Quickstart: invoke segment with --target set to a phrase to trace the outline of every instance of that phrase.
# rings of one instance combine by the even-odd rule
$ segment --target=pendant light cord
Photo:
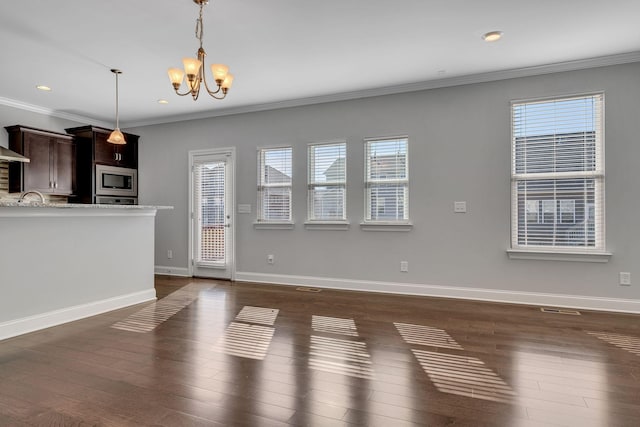
[[[119,107],[118,109],[119,103],[119,96],[118,77],[119,71],[114,71],[116,78],[116,129],[119,129]]]

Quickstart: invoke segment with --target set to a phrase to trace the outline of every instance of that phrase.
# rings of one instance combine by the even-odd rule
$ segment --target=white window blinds
[[[225,241],[225,195],[226,161],[194,161],[195,213],[199,231],[197,236],[195,260],[198,265],[212,265],[225,264],[226,260]]]
[[[282,148],[268,148],[258,150],[258,222],[278,222],[291,221],[292,217],[291,210],[292,176],[292,147],[284,147]]]
[[[308,146],[308,221],[346,221],[346,209],[345,205],[346,195],[346,142],[338,143],[312,144]]]
[[[408,222],[408,138],[397,138],[375,139],[365,140],[365,196],[366,204],[365,221],[396,222]]]
[[[522,249],[603,251],[605,246],[604,233],[604,216],[603,107],[603,94],[549,100],[512,103],[512,249]]]

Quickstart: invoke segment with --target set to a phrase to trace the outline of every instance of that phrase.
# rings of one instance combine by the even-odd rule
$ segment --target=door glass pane
[[[196,166],[196,174],[197,196],[196,205],[198,209],[199,243],[198,248],[197,261],[202,264],[225,264],[226,260],[225,241],[225,225],[226,221],[225,204],[225,177],[226,163],[222,161],[202,164]]]

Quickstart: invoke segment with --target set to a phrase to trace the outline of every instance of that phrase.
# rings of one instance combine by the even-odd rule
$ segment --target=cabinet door
[[[124,145],[117,146],[116,151],[119,155],[115,155],[119,160],[119,166],[127,168],[137,169],[138,162],[137,159],[137,155],[138,151],[137,146],[139,137],[127,134],[125,135],[127,143]]]
[[[95,144],[95,162],[97,163],[115,166],[119,165],[117,159],[115,145],[108,142],[107,141],[109,134],[100,132],[94,132]]]
[[[35,134],[24,132],[24,155],[30,159],[30,163],[24,163],[24,178],[23,191],[36,190],[43,192],[52,192],[51,155],[50,137],[45,135]]]
[[[58,194],[69,195],[73,194],[75,190],[75,152],[76,146],[74,141],[64,139],[54,140],[55,151],[54,149],[54,193]]]

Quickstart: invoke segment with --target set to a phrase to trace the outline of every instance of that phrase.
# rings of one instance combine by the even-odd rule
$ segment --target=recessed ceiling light
[[[169,102],[168,100],[164,99],[159,99],[158,102],[160,104],[168,104]]]
[[[38,85],[35,87],[39,90],[44,91],[50,91],[53,90],[49,87],[45,85]]]
[[[486,42],[494,42],[500,40],[503,35],[503,31],[492,31],[484,34],[482,37]]]

